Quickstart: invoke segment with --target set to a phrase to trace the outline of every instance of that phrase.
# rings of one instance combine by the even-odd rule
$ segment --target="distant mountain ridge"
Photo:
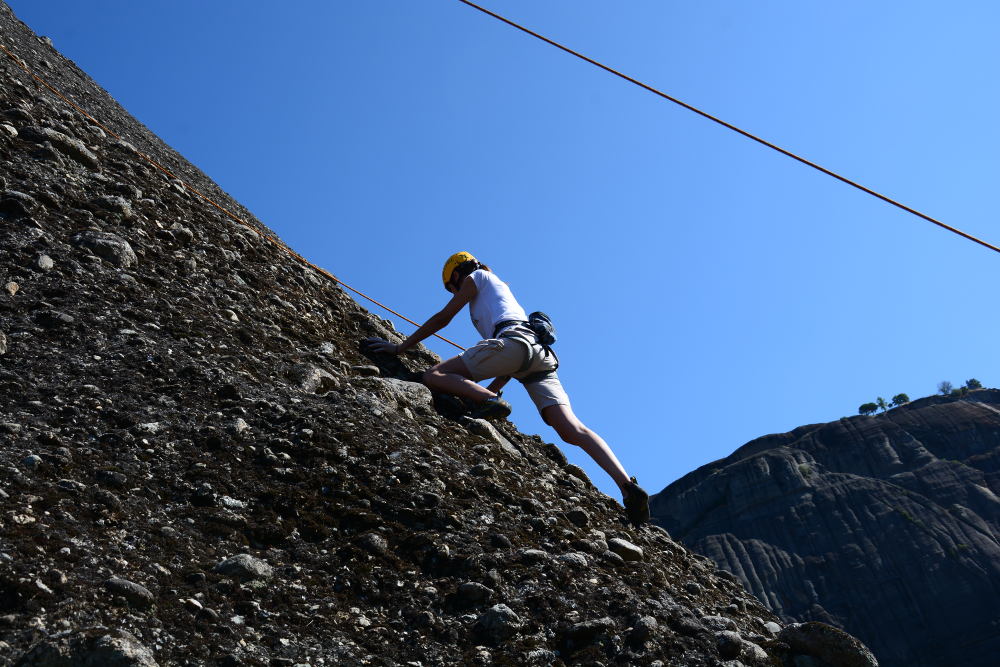
[[[869,645],[884,666],[995,667],[1000,659],[1000,437],[1000,390],[979,388],[962,397],[931,396],[875,416],[857,416],[755,439],[725,458],[702,467],[670,485],[652,498],[653,519],[691,549],[708,556],[721,568],[732,573],[785,621],[821,620],[847,630]]]

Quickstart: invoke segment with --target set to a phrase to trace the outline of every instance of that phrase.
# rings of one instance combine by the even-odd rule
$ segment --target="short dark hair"
[[[476,270],[480,270],[491,271],[491,269],[486,265],[474,259],[460,263],[454,270],[458,275],[456,286],[460,286],[464,279]]]

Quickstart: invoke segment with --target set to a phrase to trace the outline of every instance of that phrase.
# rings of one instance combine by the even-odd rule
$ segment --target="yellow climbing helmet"
[[[447,287],[452,275],[453,271],[462,264],[468,261],[479,261],[470,253],[465,251],[461,251],[450,256],[444,265],[442,275],[444,284]]]

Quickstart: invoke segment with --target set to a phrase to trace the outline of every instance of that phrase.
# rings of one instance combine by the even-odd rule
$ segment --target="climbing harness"
[[[505,338],[515,340],[523,344],[526,350],[525,358],[517,373],[523,373],[530,368],[539,354],[539,347],[545,355],[552,355],[555,360],[555,366],[551,369],[544,370],[518,379],[522,384],[529,384],[543,380],[554,375],[559,366],[559,358],[550,346],[556,342],[555,328],[550,319],[546,314],[536,310],[528,316],[528,320],[504,320],[494,326],[493,338]]]

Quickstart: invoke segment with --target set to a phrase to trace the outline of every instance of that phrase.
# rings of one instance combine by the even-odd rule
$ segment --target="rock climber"
[[[442,310],[433,315],[402,343],[398,344],[379,338],[367,338],[368,349],[375,352],[399,355],[446,326],[467,303],[473,324],[483,340],[459,355],[433,366],[423,374],[423,383],[433,390],[461,397],[473,403],[472,417],[494,419],[509,416],[511,405],[499,396],[503,387],[512,377],[521,382],[538,409],[543,420],[554,429],[564,442],[581,447],[613,480],[621,491],[627,519],[636,526],[649,520],[648,495],[625,470],[607,443],[578,419],[571,408],[569,399],[556,373],[558,360],[550,348],[540,343],[536,332],[528,326],[528,317],[506,284],[468,252],[458,252],[447,259],[442,274],[445,289],[453,295]],[[477,382],[494,377],[485,388]]]

